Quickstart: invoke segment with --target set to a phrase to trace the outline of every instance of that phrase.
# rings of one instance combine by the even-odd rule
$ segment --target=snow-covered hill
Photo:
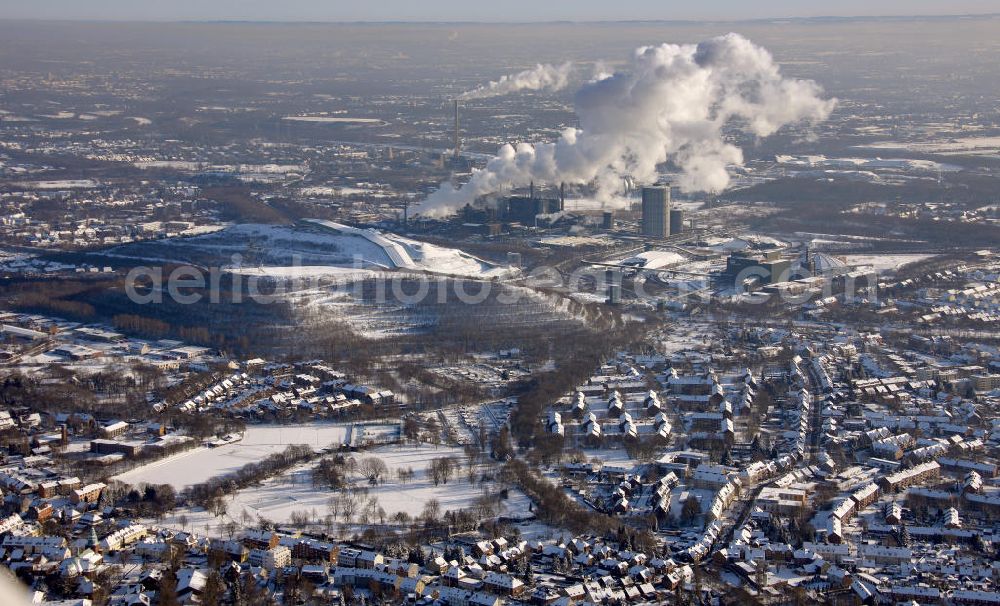
[[[240,273],[257,272],[276,277],[287,277],[328,273],[335,275],[343,274],[345,270],[404,270],[474,278],[492,278],[512,275],[517,271],[494,265],[457,249],[443,247],[376,230],[360,229],[324,220],[308,220],[296,225],[288,226],[256,224],[239,224],[208,234],[125,245],[108,250],[105,255],[156,262],[188,263],[210,267],[223,267]]]

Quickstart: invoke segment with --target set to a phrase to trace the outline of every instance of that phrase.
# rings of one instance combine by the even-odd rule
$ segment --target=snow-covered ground
[[[970,136],[924,141],[903,142],[893,141],[878,142],[859,146],[870,149],[899,149],[916,152],[949,155],[995,155],[1000,153],[1000,137],[994,136]]]
[[[366,480],[358,476],[351,477],[353,485],[367,490],[362,497],[363,502],[374,497],[385,513],[387,522],[396,512],[405,512],[412,517],[419,516],[428,500],[437,499],[441,512],[472,507],[478,498],[497,488],[492,484],[469,483],[466,477],[466,457],[461,449],[434,445],[407,445],[382,447],[352,454],[359,461],[367,457],[378,457],[385,462],[389,470],[386,483],[370,487]],[[230,520],[242,522],[244,510],[251,518],[253,525],[258,517],[280,524],[290,522],[292,512],[307,512],[317,523],[328,514],[328,501],[338,491],[312,487],[311,472],[316,463],[307,463],[298,466],[279,476],[266,480],[259,485],[226,496],[227,513],[220,519],[198,508],[186,508],[175,511],[161,523],[166,526],[180,527],[180,515],[186,516],[189,530],[212,535],[221,535],[221,524]],[[460,467],[447,484],[434,485],[426,470],[433,458],[454,456]],[[500,502],[501,514],[527,514],[528,498],[512,490],[511,498]],[[405,483],[399,482],[395,471],[401,468],[414,470],[414,477]]]
[[[32,181],[14,182],[15,186],[29,189],[52,190],[75,189],[88,189],[97,187],[99,185],[97,181],[90,179],[68,179],[64,180]]]
[[[341,186],[336,187],[326,186],[309,186],[299,190],[300,194],[307,197],[316,196],[325,197],[342,196],[363,195],[372,198],[387,198],[394,195],[392,191],[368,187],[363,187]]]
[[[327,221],[316,221],[294,226],[251,224],[234,225],[214,233],[190,237],[168,239],[116,247],[104,253],[109,256],[135,258],[154,261],[195,262],[201,265],[212,266],[219,264],[243,273],[245,267],[267,267],[266,273],[274,277],[302,277],[303,272],[315,276],[318,267],[361,269],[398,269],[454,276],[491,279],[515,274],[516,270],[491,264],[457,249],[442,247],[392,234],[355,228]]]
[[[605,466],[622,468],[631,472],[635,470],[640,462],[632,459],[628,455],[627,451],[623,448],[602,448],[598,449],[582,449],[583,453],[590,459],[599,459]]]
[[[907,170],[929,172],[957,172],[963,169],[959,166],[920,159],[902,158],[854,158],[848,157],[830,158],[820,155],[794,156],[787,155],[777,155],[776,160],[781,164],[799,167],[842,169],[845,168],[857,168],[875,170],[887,169],[896,170]],[[878,149],[881,144],[875,143],[870,147]]]
[[[249,463],[259,461],[271,454],[282,451],[290,444],[305,444],[316,450],[343,443],[347,433],[347,426],[327,423],[296,425],[273,425],[250,426],[241,441],[216,448],[199,447],[151,463],[116,476],[112,479],[132,484],[146,483],[159,484],[170,484],[179,490],[191,485],[203,482],[213,477],[230,473]]]
[[[621,264],[632,265],[649,269],[656,269],[673,266],[686,261],[685,257],[677,252],[658,250],[645,251],[621,261]]]
[[[188,170],[195,171],[207,165],[203,162],[175,160],[142,160],[133,162],[133,166],[142,169],[165,169]]]
[[[709,237],[704,238],[706,247],[720,252],[728,252],[744,250],[752,248],[780,248],[788,244],[781,240],[772,237],[759,234],[744,234],[737,238]]]
[[[848,265],[870,265],[877,272],[883,272],[895,270],[905,265],[925,260],[934,256],[930,254],[887,254],[883,255],[875,254],[842,255]]]
[[[506,274],[508,270],[493,266],[460,250],[442,247],[414,240],[390,233],[384,233],[373,230],[363,230],[324,220],[308,220],[313,223],[331,231],[340,239],[353,238],[362,241],[366,241],[379,248],[391,267],[398,269],[412,269],[459,276],[480,277],[490,277]]]
[[[372,278],[378,275],[377,271],[344,267],[317,265],[307,266],[271,266],[249,267],[244,266],[228,268],[230,273],[252,276],[256,275],[282,279],[293,278],[316,278],[320,277],[329,279],[323,282],[328,284],[331,280],[335,283],[347,283]]]
[[[335,117],[328,116],[286,116],[281,119],[288,121],[316,123],[334,123],[377,124],[385,124],[384,120],[369,118]]]

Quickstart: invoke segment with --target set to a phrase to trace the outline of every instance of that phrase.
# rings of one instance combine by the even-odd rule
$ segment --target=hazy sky
[[[219,20],[410,21],[531,21],[544,20],[743,19],[785,17],[967,14],[1000,12],[1000,0],[839,0],[835,2],[810,0],[507,0],[487,2],[471,0],[301,0],[0,0],[0,18],[128,20]]]

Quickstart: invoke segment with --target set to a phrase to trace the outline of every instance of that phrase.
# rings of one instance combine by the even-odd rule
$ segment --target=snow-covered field
[[[86,189],[98,187],[98,182],[91,179],[78,179],[76,180],[68,179],[66,180],[32,181],[17,182],[13,184],[17,186],[30,189],[50,190],[73,189]]]
[[[387,198],[393,195],[392,191],[366,187],[338,186],[339,187],[321,186],[311,186],[300,189],[299,193],[304,196],[310,197],[314,196],[325,197],[363,195],[372,198]]]
[[[623,468],[631,472],[637,468],[640,462],[631,459],[624,448],[602,448],[598,449],[582,449],[583,453],[590,459],[599,459],[604,465]]]
[[[684,351],[697,352],[704,344],[716,338],[710,326],[697,322],[689,323],[679,323],[672,326],[669,332],[664,334],[663,339],[658,341],[657,351],[665,355],[674,355]]]
[[[405,512],[412,517],[419,516],[426,502],[436,498],[442,512],[472,507],[478,498],[484,495],[484,487],[469,483],[465,476],[465,455],[461,449],[434,445],[407,446],[387,446],[353,454],[358,461],[373,456],[382,459],[389,469],[387,481],[377,486],[369,486],[365,479],[355,476],[351,478],[355,486],[368,489],[362,500],[374,498],[385,512],[387,522],[396,512]],[[298,466],[277,477],[266,480],[257,486],[242,490],[226,497],[227,510],[225,516],[218,518],[200,509],[190,508],[178,510],[164,520],[163,525],[180,527],[179,519],[182,514],[187,518],[191,530],[215,535],[221,534],[219,527],[225,520],[242,521],[246,512],[255,523],[258,517],[280,524],[290,522],[292,512],[308,512],[317,523],[328,514],[328,501],[338,491],[312,487],[311,472],[316,463],[307,463]],[[459,464],[459,470],[447,484],[434,485],[426,470],[433,458],[454,456]],[[511,499],[500,502],[503,514],[525,514],[528,507],[528,501],[523,495],[513,494]],[[413,469],[414,478],[402,484],[396,477],[396,469]],[[488,490],[496,491],[495,485],[486,485]]]
[[[1000,137],[994,136],[970,136],[915,142],[908,142],[888,141],[872,143],[860,147],[872,149],[899,149],[923,153],[930,153],[946,155],[995,155],[1000,153]]]
[[[959,166],[920,159],[902,158],[856,158],[846,157],[830,158],[820,155],[799,156],[779,155],[775,157],[779,163],[791,166],[831,169],[846,169],[855,168],[871,170],[880,170],[884,169],[897,170],[907,170],[929,172],[957,172],[963,169]],[[881,144],[876,143],[870,146],[877,149]]]
[[[179,490],[191,485],[203,482],[213,477],[233,472],[248,463],[259,461],[271,454],[282,451],[290,444],[305,444],[317,451],[333,444],[342,444],[347,434],[347,426],[338,424],[319,423],[313,424],[276,426],[266,425],[248,427],[243,439],[238,442],[215,448],[200,447],[142,466],[112,478],[131,484],[147,483],[158,484],[170,484]]]
[[[385,124],[384,120],[369,118],[335,117],[328,116],[288,116],[281,118],[284,120],[297,122],[320,123],[377,124]]]
[[[854,255],[843,255],[845,262],[850,265],[870,265],[877,272],[884,272],[898,269],[905,265],[925,260],[934,256],[929,254],[888,254],[884,255],[874,254],[856,254]]]
[[[207,163],[201,162],[174,160],[142,160],[133,162],[133,166],[142,169],[165,169],[188,170],[200,170]]]

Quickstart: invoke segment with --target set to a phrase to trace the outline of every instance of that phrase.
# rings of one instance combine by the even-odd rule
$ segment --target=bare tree
[[[354,491],[349,491],[343,495],[341,503],[341,513],[344,523],[350,524],[355,514],[359,500],[359,496]]]
[[[353,457],[348,457],[344,462],[344,467],[345,471],[349,474],[358,473],[358,464],[357,460]]]
[[[329,513],[334,519],[338,519],[342,510],[343,500],[342,496],[338,494],[331,497],[327,500],[327,508]]]
[[[434,522],[438,520],[441,512],[441,507],[438,500],[432,498],[425,502],[421,516],[425,521]]]
[[[359,463],[358,468],[361,474],[366,477],[371,485],[376,485],[380,483],[382,479],[388,472],[388,467],[382,459],[375,457],[367,457]]]
[[[453,457],[443,457],[433,459],[430,464],[428,472],[436,486],[442,483],[446,484],[453,475],[457,467],[457,463]]]
[[[304,528],[310,521],[310,513],[304,510],[297,510],[290,513],[290,521],[292,525],[300,529]]]

